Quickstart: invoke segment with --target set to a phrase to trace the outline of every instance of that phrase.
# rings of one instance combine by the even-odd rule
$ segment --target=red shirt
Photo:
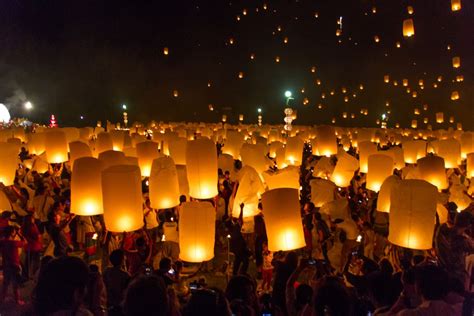
[[[20,264],[19,252],[19,248],[23,247],[25,243],[23,241],[17,240],[7,239],[5,239],[0,241],[0,246],[2,254],[3,262],[4,266],[19,266]]]

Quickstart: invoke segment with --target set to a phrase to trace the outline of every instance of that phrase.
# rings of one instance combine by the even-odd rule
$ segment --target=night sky
[[[291,90],[295,98],[290,104],[299,111],[295,124],[328,124],[334,117],[338,126],[377,126],[375,121],[390,110],[389,127],[398,123],[407,128],[412,119],[417,119],[419,128],[427,127],[422,118],[427,117],[434,128],[446,128],[456,124],[435,124],[435,112],[444,112],[446,122],[451,115],[467,129],[474,129],[474,0],[462,0],[462,10],[452,13],[450,0],[374,1],[333,0],[315,1],[199,1],[177,0],[168,1],[80,0],[5,0],[0,3],[0,103],[8,104],[13,115],[26,115],[20,104],[28,98],[36,107],[28,116],[35,121],[48,122],[50,114],[55,114],[60,126],[90,125],[99,120],[120,121],[122,103],[128,104],[129,121],[220,121],[222,114],[226,114],[230,122],[237,122],[238,114],[244,114],[246,123],[256,123],[257,107],[263,108],[263,123],[283,123],[284,91]],[[402,22],[408,18],[414,19],[415,36],[408,38],[402,36]],[[462,67],[455,69],[452,65],[453,56],[460,56]],[[451,91],[459,91],[460,100],[451,101]],[[337,37],[338,22],[342,16],[342,33]],[[384,83],[384,75],[390,75],[390,84]],[[456,82],[455,77],[463,75],[464,81]],[[414,115],[414,108],[420,108],[421,115]],[[408,87],[401,85],[404,78],[408,79]],[[412,6],[414,13],[409,15],[407,6]],[[368,115],[361,115],[361,109],[368,109]],[[424,90],[418,84],[422,78]],[[163,54],[166,46],[170,54]],[[211,103],[215,111],[208,110]]]

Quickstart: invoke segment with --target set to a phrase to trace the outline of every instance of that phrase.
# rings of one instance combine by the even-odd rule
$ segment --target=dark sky
[[[200,1],[178,0],[165,1],[95,0],[7,0],[0,3],[0,103],[10,101],[11,112],[16,115],[24,115],[19,100],[25,97],[35,103],[35,110],[29,115],[35,120],[47,122],[51,114],[55,113],[60,125],[84,125],[107,119],[117,122],[121,117],[121,103],[128,104],[130,121],[168,120],[219,121],[222,114],[226,114],[231,122],[235,122],[239,114],[244,114],[246,122],[256,122],[257,108],[262,106],[265,122],[283,123],[284,90],[291,90],[295,97],[291,104],[298,112],[297,124],[314,124],[329,123],[334,116],[340,126],[376,126],[375,121],[386,111],[391,111],[389,125],[397,123],[407,127],[412,118],[418,118],[420,128],[424,117],[428,117],[434,128],[447,127],[453,124],[434,124],[434,112],[444,111],[446,119],[451,115],[466,128],[474,129],[474,94],[473,90],[474,44],[474,0],[462,0],[462,11],[452,12],[449,0],[377,1],[330,0],[268,1]],[[402,21],[410,17],[414,20],[416,36],[405,39],[402,35]],[[418,93],[414,99],[402,85],[403,77],[409,80],[408,88]],[[451,60],[453,56],[461,56],[461,68],[453,69]],[[336,36],[338,17],[342,17],[342,35]],[[459,91],[460,99],[452,102],[449,97],[454,90]],[[355,119],[342,119],[342,112],[355,113]],[[457,75],[464,75],[464,82],[452,82]],[[382,77],[389,73],[391,84],[385,84]],[[439,75],[443,77],[437,88],[432,87]],[[361,108],[368,108],[368,116],[360,115]],[[415,117],[413,108],[420,108],[422,114]],[[410,16],[406,10],[410,4],[415,12]],[[419,78],[424,80],[424,90],[418,86]],[[169,56],[163,54],[164,46],[169,48]],[[428,111],[422,111],[423,104],[428,104]],[[215,111],[209,111],[209,104],[213,104]],[[178,90],[178,97],[173,96],[173,90]],[[380,40],[377,44],[373,36],[378,36]],[[243,79],[238,78],[239,72],[243,72]],[[398,40],[402,48],[395,48]]]

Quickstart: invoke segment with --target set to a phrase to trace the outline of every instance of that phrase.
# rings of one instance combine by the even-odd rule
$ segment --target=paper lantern
[[[32,134],[27,134],[29,135],[28,146],[29,153],[34,155],[38,155],[42,154],[45,150],[45,133],[30,133]]]
[[[472,153],[474,152],[474,132],[463,132],[460,137],[461,151],[461,156],[464,160],[467,156],[467,154]]]
[[[105,169],[112,166],[126,164],[126,161],[124,153],[117,151],[109,150],[99,154],[98,158],[102,163],[102,168]]]
[[[18,153],[18,149],[16,145],[4,142],[0,142],[0,182],[7,186],[13,185],[19,160]]]
[[[348,222],[353,222],[350,215],[351,215],[348,199],[346,198],[340,198],[332,201],[328,202],[321,206],[320,213],[330,216],[331,220],[341,219]]]
[[[80,137],[80,133],[78,128],[72,127],[65,127],[60,129],[65,133],[68,145],[70,142],[77,141]]]
[[[461,149],[459,141],[453,138],[449,139],[443,139],[438,142],[438,150],[436,151],[437,155],[444,158],[445,168],[457,168],[461,161]]]
[[[180,194],[177,170],[172,158],[168,157],[161,157],[153,160],[149,181],[149,196],[152,208],[157,209],[167,209],[178,205]]]
[[[461,10],[461,0],[451,0],[451,9],[453,12]]]
[[[266,146],[249,144],[243,144],[241,148],[240,155],[243,165],[247,165],[253,167],[259,174],[268,169],[269,165],[269,160],[265,157],[266,151]]]
[[[111,136],[110,133],[104,132],[102,132],[97,135],[97,138],[95,144],[95,150],[96,154],[99,154],[105,151],[112,150],[113,150],[113,141]]]
[[[287,138],[286,146],[285,151],[285,160],[288,165],[299,165],[302,163],[303,151],[304,142],[303,141],[300,137],[296,136],[292,137]]]
[[[150,141],[147,141],[136,144],[137,156],[142,176],[145,177],[149,177],[150,175],[152,164],[155,159],[160,157],[160,154],[158,150],[158,143]]]
[[[390,211],[390,205],[391,205],[390,201],[391,191],[393,187],[397,186],[400,183],[401,179],[394,175],[390,175],[392,176],[387,177],[382,184],[382,185],[378,194],[377,203],[377,211],[382,212],[389,213]]]
[[[304,247],[306,245],[304,237],[303,228],[300,213],[299,194],[298,190],[289,188],[280,188],[265,192],[262,196],[262,201],[263,211],[268,239],[268,247],[270,251],[288,251]]]
[[[232,174],[235,174],[234,169],[234,160],[231,154],[220,154],[218,158],[218,168],[222,170],[223,174],[224,173],[228,170],[232,177]]]
[[[65,133],[60,130],[53,130],[45,133],[45,144],[46,158],[48,163],[60,163],[68,161],[68,145]]]
[[[382,154],[373,154],[368,157],[368,168],[366,185],[367,189],[377,192],[380,190],[380,187],[386,178],[392,175],[394,166],[393,159],[389,156]]]
[[[365,173],[367,173],[368,169],[368,157],[373,154],[377,154],[377,146],[369,141],[363,141],[358,144],[359,152],[359,156],[360,172]]]
[[[179,242],[180,252],[179,256],[181,260],[188,262],[201,262],[211,260],[214,256],[215,228],[215,210],[211,203],[207,202],[192,201],[183,203],[180,211],[179,232]]]
[[[393,146],[395,147],[391,147],[388,151],[385,151],[393,158],[394,164],[394,168],[400,170],[404,167],[405,167],[404,156],[403,148],[397,147],[399,146]]]
[[[451,96],[451,100],[455,101],[459,99],[459,92],[457,91],[452,91]]]
[[[169,153],[172,158],[177,165],[184,165],[186,162],[186,153],[187,139],[185,138],[179,137],[171,140],[170,139],[169,146]]]
[[[310,181],[311,191],[311,201],[314,203],[315,207],[320,207],[326,203],[334,200],[336,187],[335,184],[328,180],[322,179],[314,179]]]
[[[122,151],[124,147],[125,133],[124,131],[120,130],[113,130],[109,132],[112,142],[113,150],[118,151]]]
[[[102,173],[101,179],[103,196],[104,216],[105,225],[108,231],[117,232],[128,232],[137,230],[143,227],[143,220],[141,180],[140,168],[138,166],[122,165],[117,165],[105,169]]]
[[[49,164],[44,160],[45,158],[45,154],[44,156],[42,155],[44,157],[39,156],[34,159],[33,168],[33,170],[37,171],[40,174],[42,174],[48,171],[49,169]]]
[[[228,130],[226,134],[226,139],[223,146],[222,151],[223,153],[232,155],[235,159],[240,159],[240,149],[244,142],[244,137],[240,132],[231,130]]]
[[[189,197],[189,185],[187,177],[187,173],[186,166],[184,165],[176,165],[178,180],[179,185],[179,189],[180,195],[185,195],[183,196]]]
[[[437,206],[437,190],[435,186],[423,180],[401,180],[399,184],[392,189],[391,196],[389,231],[388,240],[392,243],[405,248],[424,250],[432,248],[432,242],[434,230],[434,222]]]
[[[402,143],[402,145],[404,156],[405,163],[409,163],[411,164],[416,163],[417,160],[424,157],[426,154],[426,142],[422,140],[415,140],[411,141],[407,141]]]
[[[276,157],[276,153],[278,149],[283,148],[284,148],[284,144],[282,142],[278,141],[274,141],[269,144],[269,157],[274,158]]]
[[[217,150],[214,143],[210,140],[206,138],[202,138],[193,141],[189,141],[186,150],[186,159],[187,173],[189,185],[189,193],[191,197],[199,199],[208,199],[218,195],[217,186],[218,181],[217,166]]]
[[[341,155],[338,155],[338,159],[336,165],[332,174],[330,178],[337,186],[341,187],[345,187],[349,186],[356,170],[359,169],[359,163],[355,157],[345,153]]]
[[[436,122],[439,123],[443,123],[444,121],[444,113],[442,112],[437,112],[436,115]]]
[[[318,126],[316,129],[317,138],[317,142],[316,154],[320,156],[324,156],[329,157],[333,155],[337,154],[337,142],[334,128],[331,126]]]
[[[411,123],[411,127],[415,129],[417,128],[417,123],[418,125],[417,120],[412,120]]]
[[[241,171],[242,174],[239,180],[238,188],[232,204],[232,217],[239,217],[240,211],[240,204],[244,202],[243,217],[252,217],[258,214],[261,211],[258,209],[259,197],[264,191],[264,188],[258,172],[253,168],[249,166],[244,166]]]
[[[452,64],[453,68],[459,68],[461,66],[460,57],[456,56],[452,58]]]
[[[75,160],[73,165],[74,171],[71,178],[71,212],[77,215],[84,216],[90,216],[103,214],[102,186],[101,177],[101,172],[102,168],[101,163],[98,159],[91,157],[82,157]]]
[[[75,160],[76,160],[83,157],[92,157],[92,153],[88,145],[88,144],[85,143],[81,141],[75,141],[70,143],[69,144],[70,158],[69,160],[72,168],[73,168]]]
[[[84,141],[88,141],[92,136],[94,131],[92,127],[84,127],[79,129],[79,138]]]
[[[468,154],[467,155],[467,164],[466,171],[467,169],[466,177],[470,178],[474,178],[474,153],[470,153]],[[470,181],[473,182],[474,182],[474,181]]]
[[[433,156],[428,156],[418,160],[417,162],[420,179],[424,180],[432,184],[437,187],[439,191],[446,189],[448,186],[445,170],[445,165],[443,157]]]
[[[277,171],[266,171],[262,173],[265,182],[269,190],[280,188],[291,188],[298,189],[300,188],[299,177],[300,177],[299,172],[299,168],[292,166],[288,166],[288,167],[281,169]]]
[[[406,37],[410,37],[414,35],[415,33],[414,24],[413,19],[405,19],[403,22],[403,36]]]

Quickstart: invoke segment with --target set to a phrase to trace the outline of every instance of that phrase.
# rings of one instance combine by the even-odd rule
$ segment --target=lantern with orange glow
[[[104,132],[102,132],[97,135],[97,138],[95,144],[95,151],[96,155],[97,155],[105,151],[112,150],[113,150],[113,141],[110,133]]]
[[[331,155],[335,155],[337,152],[337,144],[335,132],[334,128],[331,126],[319,126],[316,128],[317,140],[317,147],[316,149],[317,155],[322,156],[330,157]]]
[[[458,140],[453,138],[445,139],[439,140],[438,147],[437,152],[436,150],[437,155],[444,158],[445,168],[457,168],[461,161],[461,148],[460,144]]]
[[[0,183],[3,183],[3,185],[8,186],[13,185],[19,160],[18,155],[18,149],[16,145],[4,142],[0,142]]]
[[[445,171],[445,163],[443,158],[438,156],[428,156],[417,160],[417,162],[420,179],[424,180],[432,184],[437,187],[440,191],[445,189],[448,187],[448,183]]]
[[[426,141],[420,140],[411,140],[409,141],[403,142],[402,145],[404,156],[405,163],[412,163],[410,164],[416,163],[417,160],[425,156],[426,154]]]
[[[109,150],[99,154],[98,158],[102,163],[102,168],[105,169],[112,166],[126,164],[126,160],[125,155],[123,152]]]
[[[336,187],[334,183],[328,180],[322,179],[314,179],[310,181],[311,191],[311,201],[314,203],[315,207],[321,207],[326,203],[334,200]]]
[[[265,192],[262,196],[263,213],[265,218],[266,229],[268,238],[268,247],[270,251],[288,251],[304,247],[306,245],[304,237],[303,228],[300,215],[299,193],[297,189],[281,188]]]
[[[461,10],[461,0],[451,0],[451,9],[453,12]]]
[[[452,58],[452,64],[453,68],[459,68],[461,65],[460,57],[456,56]]]
[[[368,157],[373,154],[377,154],[377,146],[373,143],[369,141],[358,142],[359,154],[359,156],[360,172],[365,173],[367,173],[368,169]]]
[[[412,37],[415,33],[414,24],[413,19],[405,19],[403,22],[403,36],[406,37]]]
[[[143,221],[141,177],[140,169],[138,166],[124,165],[117,165],[105,169],[102,173],[101,179],[103,196],[104,216],[105,225],[108,231],[117,232],[129,232],[137,230],[143,227]]]
[[[111,137],[113,146],[113,150],[118,151],[122,151],[124,147],[125,136],[125,132],[121,130],[113,130],[109,132],[109,133]]]
[[[75,160],[84,157],[92,157],[92,153],[87,143],[80,141],[69,142],[70,159],[69,160],[72,168],[73,168]]]
[[[190,189],[189,193],[191,197],[199,199],[208,199],[218,195],[217,188],[218,179],[217,168],[217,151],[214,143],[210,140],[206,138],[200,138],[200,139],[189,141],[186,150],[186,157],[187,175]]]
[[[152,209],[165,209],[173,207],[179,204],[180,191],[179,188],[178,176],[175,164],[172,158],[168,157],[161,157],[153,160],[149,181],[149,195]]]
[[[170,155],[173,159],[176,165],[184,165],[186,162],[186,152],[187,140],[186,138],[178,137],[179,138],[174,138],[169,141],[169,153]]]
[[[299,189],[300,186],[299,181],[299,168],[292,166],[288,166],[288,167],[281,169],[277,171],[266,171],[262,173],[265,182],[269,190],[280,188],[290,188]]]
[[[146,141],[137,144],[136,146],[137,152],[137,156],[142,176],[147,178],[150,174],[153,160],[160,157],[160,153],[158,150],[158,143],[151,141]]]
[[[241,147],[244,142],[244,137],[241,132],[230,130],[228,130],[226,134],[226,139],[223,146],[222,151],[223,153],[232,155],[234,159],[239,159],[240,151]]]
[[[240,176],[240,178],[237,191],[232,204],[232,216],[238,218],[240,213],[240,204],[244,202],[243,217],[252,217],[256,215],[260,212],[258,208],[259,196],[264,192],[264,188],[258,172],[253,168],[249,166],[244,166],[240,172],[244,174]]]
[[[379,191],[382,184],[386,178],[392,175],[394,166],[393,158],[387,155],[381,154],[373,154],[368,157],[368,168],[366,185],[367,189],[377,192]]]
[[[393,188],[391,194],[389,232],[388,240],[392,243],[402,247],[413,249],[424,250],[432,248],[436,209],[437,209],[437,190],[435,186],[423,180],[401,180],[399,184]]]
[[[194,201],[183,203],[180,211],[179,232],[180,259],[187,262],[201,262],[211,260],[214,256],[215,228],[215,210],[210,202],[203,202]]]
[[[382,212],[389,213],[390,211],[390,201],[391,191],[393,187],[397,186],[400,183],[401,179],[394,175],[390,175],[392,176],[387,177],[382,184],[382,185],[378,194],[377,203],[377,211]]]
[[[84,216],[90,216],[103,214],[103,200],[102,193],[101,172],[102,168],[101,163],[98,159],[91,157],[83,157],[75,159],[73,167],[74,171],[71,178],[71,212],[77,215]]]
[[[288,137],[287,139],[285,151],[285,160],[287,164],[292,165],[299,165],[302,163],[303,149],[304,143],[302,139],[298,136],[294,136],[292,137]]]
[[[29,153],[34,155],[38,155],[42,154],[45,150],[45,133],[41,132],[39,133],[34,133],[28,134],[29,138],[28,145],[28,149]]]
[[[48,131],[50,132],[45,133],[45,147],[47,162],[50,163],[60,163],[68,161],[68,145],[65,133],[60,130]]]
[[[341,187],[345,187],[349,186],[352,179],[355,171],[359,168],[359,162],[352,156],[348,154],[344,153],[345,154],[338,155],[338,159],[336,165],[332,174],[330,178],[337,186]]]
[[[467,154],[467,170],[466,177],[470,178],[474,178],[474,152],[472,153]]]

